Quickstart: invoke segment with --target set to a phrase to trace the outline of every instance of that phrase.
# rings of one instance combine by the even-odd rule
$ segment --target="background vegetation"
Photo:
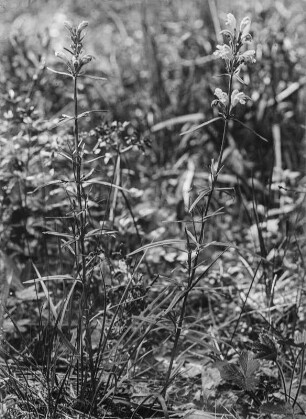
[[[0,240],[1,322],[3,326],[0,372],[0,415],[8,418],[45,417],[55,418],[98,417],[175,417],[198,418],[305,417],[304,351],[306,343],[305,320],[305,106],[306,102],[305,17],[304,1],[262,1],[188,0],[36,1],[14,0],[1,3],[0,140]],[[220,34],[227,13],[233,13],[239,21],[249,15],[257,63],[243,68],[244,91],[252,100],[237,109],[236,116],[243,125],[230,121],[217,188],[211,199],[208,219],[202,220],[212,164],[218,159],[223,131],[223,120],[194,131],[194,127],[219,115],[211,106],[216,88],[226,90],[225,63],[212,54],[223,40]],[[64,21],[78,23],[88,21],[83,50],[95,58],[85,67],[89,77],[78,77],[78,114],[91,110],[80,118],[77,146],[74,124],[75,100],[72,80],[55,72],[66,72],[65,63],[53,54],[71,43]],[[188,269],[197,246],[197,231],[206,225],[196,270],[198,280],[190,289],[187,283]],[[77,178],[78,157],[83,169]],[[86,214],[83,227],[80,214]],[[187,293],[187,305],[181,307]]]

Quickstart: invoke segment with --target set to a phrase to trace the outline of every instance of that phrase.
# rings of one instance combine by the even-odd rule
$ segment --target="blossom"
[[[255,50],[248,50],[243,53],[239,55],[239,61],[242,63],[254,63],[256,62],[255,55]]]
[[[234,14],[228,13],[227,16],[225,23],[225,24],[229,26],[229,30],[232,34],[236,29],[236,20],[234,16],[232,15]]]
[[[219,102],[225,106],[227,105],[228,101],[228,97],[227,93],[223,92],[220,88],[216,88],[214,92],[214,95],[218,98]]]
[[[229,60],[233,59],[233,54],[231,49],[228,45],[225,44],[221,45],[217,45],[217,50],[213,54],[225,60]]]
[[[250,98],[242,92],[240,92],[236,89],[232,91],[231,98],[231,109],[233,108],[239,103],[243,105],[245,105],[247,100],[250,100]]]
[[[241,22],[240,25],[240,30],[242,38],[246,36],[249,32],[251,24],[251,21],[249,17],[244,17]]]

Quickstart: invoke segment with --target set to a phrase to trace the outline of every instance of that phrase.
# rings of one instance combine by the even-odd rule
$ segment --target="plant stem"
[[[189,273],[188,284],[187,288],[189,291],[185,293],[175,334],[174,342],[173,344],[170,361],[165,381],[165,384],[161,392],[162,396],[165,397],[167,388],[168,388],[170,381],[173,364],[176,356],[179,340],[181,333],[185,315],[189,294],[195,279],[198,263],[199,256],[202,248],[197,248],[195,257],[192,263],[191,259],[191,252],[189,252],[188,259]],[[212,183],[211,188],[207,197],[207,202],[204,210],[202,214],[202,220],[207,216],[215,189],[219,173],[222,167],[222,161],[228,129],[228,124],[230,119],[231,97],[234,71],[231,70],[229,79],[228,92],[229,101],[226,115],[224,119],[224,123],[222,139],[218,158],[216,171],[212,178]],[[204,237],[205,221],[203,221],[202,224],[198,242],[201,246]],[[192,268],[190,270],[191,264],[192,264]]]
[[[305,364],[305,343],[302,348],[300,353],[301,355],[301,367],[299,383],[297,391],[292,405],[292,407],[293,409],[297,401],[301,388],[304,374]]]
[[[74,172],[77,191],[77,209],[75,218],[78,226],[77,249],[76,257],[77,267],[77,271],[81,271],[82,290],[81,313],[85,321],[85,344],[88,354],[92,388],[95,392],[95,372],[91,340],[90,325],[90,319],[88,299],[88,289],[86,264],[85,245],[86,223],[86,197],[83,190],[81,173],[82,165],[82,157],[79,137],[78,114],[77,74],[74,77],[74,160]],[[82,363],[84,362],[83,351],[82,351]],[[80,329],[80,339],[82,339],[82,334]],[[80,325],[83,323],[80,320]]]
[[[281,366],[277,360],[275,360],[275,362],[279,371],[279,372],[281,379],[284,392],[285,397],[285,401],[287,401],[288,397],[287,395],[286,384],[284,374]],[[290,392],[289,393],[290,395]]]

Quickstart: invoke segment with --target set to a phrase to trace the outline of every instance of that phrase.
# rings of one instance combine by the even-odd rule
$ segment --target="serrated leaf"
[[[239,359],[240,364],[243,371],[245,380],[244,381],[244,385],[243,389],[249,391],[254,391],[258,382],[258,380],[255,374],[258,369],[260,365],[260,364],[259,360],[255,359],[254,358],[254,354],[250,351],[243,351]]]
[[[260,364],[258,360],[254,359],[254,354],[249,351],[243,351],[239,358],[239,365],[232,364],[227,362],[220,364],[216,365],[220,372],[222,378],[227,381],[231,381],[242,389],[248,391],[254,391],[258,380],[256,379],[255,373],[259,367]]]
[[[292,406],[288,403],[282,401],[278,401],[278,402],[271,403],[273,402],[268,402],[263,404],[260,409],[261,413],[266,414],[268,414],[289,415],[291,418],[293,415],[293,410]]]
[[[228,381],[232,381],[233,383],[237,385],[241,388],[245,388],[244,387],[245,378],[241,369],[238,365],[228,363],[226,366],[225,364],[223,368],[220,372],[222,378]]]

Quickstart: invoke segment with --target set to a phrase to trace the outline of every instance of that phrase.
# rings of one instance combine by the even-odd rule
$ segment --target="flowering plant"
[[[66,63],[68,71],[73,77],[77,76],[79,74],[82,67],[90,62],[93,58],[93,56],[87,54],[83,56],[83,42],[84,34],[82,33],[88,25],[88,21],[84,21],[79,24],[77,28],[73,27],[70,22],[65,22],[65,27],[70,33],[71,40],[70,49],[66,48],[65,49],[70,55],[71,53],[71,58],[67,56],[67,54],[61,51],[59,52],[55,52],[55,55]]]
[[[243,45],[252,42],[252,37],[249,32],[251,23],[250,17],[244,17],[240,24],[239,29],[237,29],[237,22],[235,17],[230,13],[229,13],[225,22],[228,27],[228,29],[221,31],[226,41],[223,45],[217,45],[217,49],[213,54],[224,60],[226,64],[227,73],[230,79],[229,86],[229,92],[228,94],[217,88],[214,93],[217,98],[212,102],[212,106],[218,106],[222,116],[228,118],[234,107],[239,103],[244,105],[250,98],[236,89],[232,91],[232,82],[234,77],[239,81],[244,84],[243,80],[239,76],[240,71],[243,64],[256,62],[255,55],[255,50],[248,50],[241,52]]]

